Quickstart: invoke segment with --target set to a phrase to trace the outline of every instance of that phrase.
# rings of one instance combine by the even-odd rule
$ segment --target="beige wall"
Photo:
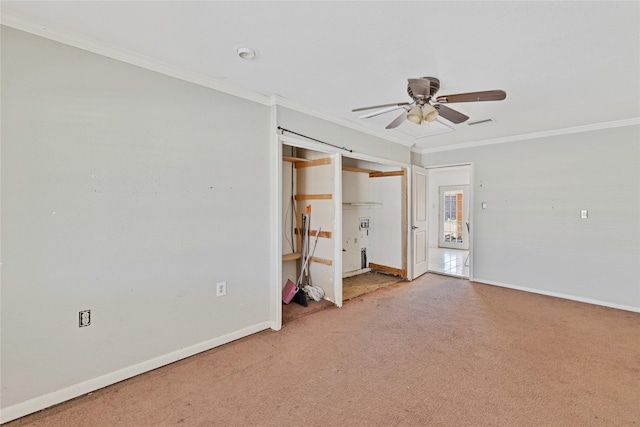
[[[472,163],[473,219],[473,275],[476,280],[640,311],[640,189],[640,125],[628,126],[424,154],[423,166]],[[581,219],[579,212],[588,209],[589,219]],[[480,209],[484,201],[488,208]]]
[[[269,326],[269,202],[269,108],[264,106],[12,29],[2,28],[2,403],[3,415],[50,405],[49,392],[67,398],[108,383]],[[92,326],[78,328],[78,311],[91,309]],[[227,296],[216,298],[215,283],[227,280]],[[252,117],[252,126],[246,126],[246,116]]]

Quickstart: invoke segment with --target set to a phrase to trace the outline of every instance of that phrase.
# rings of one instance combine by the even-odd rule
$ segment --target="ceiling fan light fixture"
[[[437,119],[438,115],[438,111],[431,105],[427,104],[422,107],[422,116],[423,120],[427,122],[431,122]]]
[[[417,124],[421,124],[423,120],[423,116],[421,108],[418,106],[414,106],[408,113],[406,118],[413,123]]]

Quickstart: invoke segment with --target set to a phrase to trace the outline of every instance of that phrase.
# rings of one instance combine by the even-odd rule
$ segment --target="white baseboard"
[[[576,301],[596,305],[608,307],[622,310],[640,313],[640,307],[619,304],[588,298],[572,295],[548,291],[541,290],[533,288],[512,285],[478,278],[474,278],[470,281],[474,282],[496,286],[533,293]]]
[[[173,352],[146,361],[84,382],[7,407],[0,410],[0,423],[5,423],[38,411],[99,389],[133,377],[205,351],[250,335],[272,327],[272,323],[267,321],[253,325],[231,333]]]
[[[279,322],[271,321],[270,324],[270,328],[275,331],[277,331],[281,330],[282,326],[282,322],[281,321]]]

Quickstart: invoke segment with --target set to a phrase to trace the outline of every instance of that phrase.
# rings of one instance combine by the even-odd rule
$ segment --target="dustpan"
[[[295,283],[290,280],[288,280],[283,289],[282,294],[282,299],[285,304],[289,304],[298,291],[299,289]]]

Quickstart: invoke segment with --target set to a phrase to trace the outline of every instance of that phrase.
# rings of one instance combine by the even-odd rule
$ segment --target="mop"
[[[322,288],[312,285],[310,281],[310,277],[307,273],[307,278],[308,282],[306,286],[303,288],[306,294],[315,301],[320,301],[324,296],[324,292]],[[308,266],[308,260],[312,258],[315,251],[316,247],[321,231],[321,227],[319,227],[316,235],[311,253],[305,262]]]

